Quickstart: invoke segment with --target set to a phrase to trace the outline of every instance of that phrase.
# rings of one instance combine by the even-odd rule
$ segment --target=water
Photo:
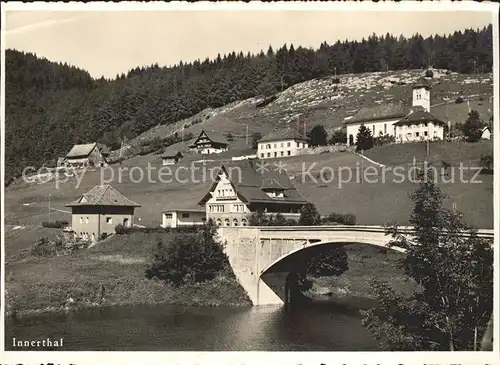
[[[12,346],[12,337],[20,341],[64,338],[64,346],[61,350],[76,350],[89,351],[108,350],[125,351],[129,350],[142,351],[242,351],[247,350],[270,351],[369,351],[378,349],[378,344],[362,326],[358,311],[344,305],[328,303],[320,303],[303,308],[285,312],[284,307],[218,308],[187,307],[166,305],[149,306],[137,305],[128,307],[87,309],[79,312],[30,316],[18,320],[8,319],[6,323],[5,350],[28,350]]]

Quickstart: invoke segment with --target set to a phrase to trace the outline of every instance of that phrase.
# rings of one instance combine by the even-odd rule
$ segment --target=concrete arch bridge
[[[292,268],[286,265],[287,258],[316,246],[334,244],[359,243],[387,248],[387,244],[392,240],[392,236],[386,234],[383,226],[336,225],[332,226],[286,226],[218,227],[218,233],[220,238],[226,245],[225,249],[232,267],[240,283],[247,292],[254,305],[284,304],[286,279]],[[493,229],[482,229],[477,232],[479,237],[493,240]],[[400,227],[401,233],[411,236],[414,231],[412,227]],[[402,252],[400,248],[393,247],[391,249]]]

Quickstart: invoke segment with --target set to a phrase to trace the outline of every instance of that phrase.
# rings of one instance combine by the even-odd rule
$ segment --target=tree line
[[[431,66],[464,73],[491,72],[493,60],[492,49],[492,25],[483,29],[459,31],[449,35],[438,35],[425,38],[418,34],[408,38],[389,34],[378,36],[374,34],[360,41],[338,41],[333,44],[323,42],[316,50],[287,44],[275,50],[271,47],[256,54],[234,52],[211,59],[181,62],[172,67],[161,67],[157,64],[135,68],[112,79],[94,79],[85,71],[66,64],[51,62],[32,54],[10,50],[6,50],[6,147],[5,170],[7,183],[20,174],[25,166],[38,167],[66,154],[73,144],[98,141],[116,149],[123,138],[132,138],[154,126],[171,123],[191,116],[209,107],[219,107],[232,102],[256,96],[270,96],[300,82],[337,74],[423,68]]]

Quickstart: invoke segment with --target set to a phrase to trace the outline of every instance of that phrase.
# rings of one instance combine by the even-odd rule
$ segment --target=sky
[[[373,33],[382,34],[388,33],[409,36],[418,32],[425,37],[432,34],[446,34],[469,28],[481,28],[493,22],[491,12],[355,12],[321,11],[226,11],[161,11],[151,12],[123,11],[119,12],[45,11],[6,11],[5,40],[6,47],[33,53],[52,61],[65,62],[87,70],[93,77],[114,78],[117,73],[124,73],[135,67],[157,63],[161,66],[177,64],[180,60],[187,62],[239,51],[256,53],[272,45],[274,49],[281,47],[284,43],[316,48],[324,41],[331,44],[340,39],[359,40]]]

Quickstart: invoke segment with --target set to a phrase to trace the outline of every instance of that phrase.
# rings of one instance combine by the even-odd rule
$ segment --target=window
[[[281,142],[280,147],[283,147],[285,145],[282,143]]]
[[[227,217],[225,220],[225,226],[230,226],[230,221]]]
[[[172,219],[172,214],[170,213],[166,213],[165,216],[166,219]],[[213,206],[210,206],[210,211],[212,207]]]
[[[384,124],[384,134],[387,134],[387,126],[388,125]]]
[[[233,226],[238,226],[238,221],[235,217],[235,219],[233,219]]]
[[[80,224],[83,224],[84,222],[83,217],[80,217]]]
[[[108,224],[112,224],[112,218],[110,217],[106,217],[106,223]]]
[[[299,147],[299,143],[297,141],[296,145],[298,149]]]
[[[274,143],[274,148],[277,148],[277,143]]]
[[[267,144],[267,149],[270,149],[271,147],[271,145],[269,144]]]
[[[290,156],[291,155],[291,151],[287,151],[287,155]]]
[[[284,156],[284,152],[282,150],[280,153],[281,156]]]
[[[268,158],[272,155],[268,152],[267,155]]]
[[[261,158],[264,158],[264,153],[261,153]]]
[[[287,144],[287,147],[290,147],[291,145],[291,143],[289,141]]]
[[[426,131],[424,131],[424,136],[428,136],[428,132]]]
[[[221,219],[217,219],[216,222],[217,226],[221,226],[222,224],[222,223]]]
[[[373,125],[372,128],[372,135],[375,135],[375,125]]]
[[[277,152],[274,152],[274,157],[277,157]]]
[[[87,225],[89,222],[89,217],[86,217],[85,222]]]
[[[241,225],[243,226],[247,226],[247,222],[245,218],[244,217],[241,221]]]
[[[202,218],[202,220],[201,218],[202,222],[206,222],[206,218]]]
[[[415,135],[417,137],[419,137],[420,133],[418,132],[416,132]]]
[[[189,213],[182,213],[182,218],[189,218],[190,214],[189,216]]]

